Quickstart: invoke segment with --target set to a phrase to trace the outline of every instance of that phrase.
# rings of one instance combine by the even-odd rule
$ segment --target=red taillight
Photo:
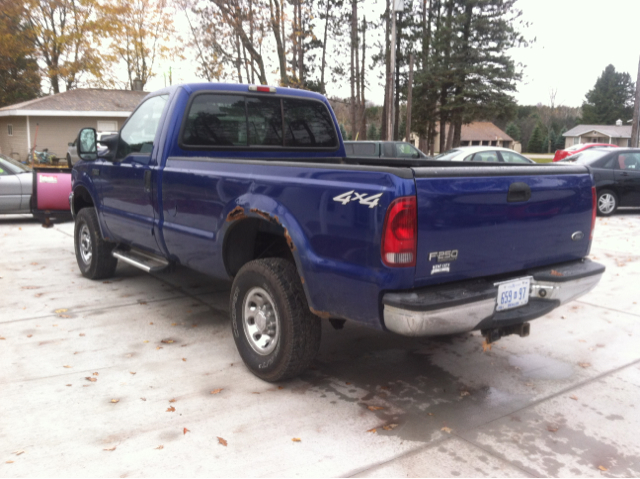
[[[383,229],[381,250],[382,260],[385,265],[391,267],[408,267],[415,266],[416,262],[417,234],[417,209],[415,196],[410,196],[397,199],[392,202],[387,211]]]
[[[248,91],[253,91],[270,93],[274,93],[276,92],[276,88],[272,86],[253,85],[249,85],[248,89],[250,90]]]
[[[590,240],[592,240],[596,221],[597,207],[597,194],[595,186],[593,186],[592,189],[592,220],[590,236]]]

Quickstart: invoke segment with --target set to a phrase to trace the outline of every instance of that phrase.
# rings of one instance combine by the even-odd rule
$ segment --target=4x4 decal
[[[332,199],[345,205],[353,201],[359,201],[359,204],[369,206],[369,208],[373,208],[378,205],[378,202],[383,193],[376,194],[367,197],[367,193],[356,193],[354,189],[337,196]]]

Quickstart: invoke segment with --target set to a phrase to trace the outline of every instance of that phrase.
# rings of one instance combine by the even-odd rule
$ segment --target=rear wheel
[[[75,252],[78,265],[82,275],[90,279],[102,279],[110,277],[114,275],[117,264],[117,259],[110,255],[116,244],[107,242],[102,238],[95,209],[91,207],[80,209],[76,217],[74,237]]]
[[[607,216],[613,214],[617,208],[618,204],[618,199],[614,192],[607,190],[603,190],[598,193],[597,202],[597,214],[603,216]]]
[[[231,292],[230,306],[233,336],[242,359],[251,372],[262,379],[272,382],[295,377],[304,371],[315,357],[319,348],[321,335],[321,325],[319,319],[310,312],[302,286],[295,267],[291,262],[278,258],[269,258],[251,261],[242,267],[234,280]]]

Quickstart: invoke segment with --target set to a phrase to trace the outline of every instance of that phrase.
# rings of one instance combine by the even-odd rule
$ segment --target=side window
[[[620,169],[629,170],[640,170],[640,163],[638,160],[640,159],[638,153],[629,152],[631,153],[620,154],[618,158]]]
[[[191,105],[184,128],[182,140],[183,144],[191,146],[247,146],[247,126],[244,96],[238,95],[203,94],[195,97]]]
[[[486,151],[484,152],[480,152],[475,154],[472,161],[477,162],[499,162],[498,155],[497,157],[496,151]]]
[[[285,131],[285,146],[290,147],[298,147],[321,148],[335,147],[338,145],[337,134],[331,117],[325,105],[321,102],[293,99],[283,99]]]
[[[151,154],[156,133],[163,110],[168,98],[168,94],[149,98],[134,112],[120,132],[120,136],[118,148],[117,158],[122,159],[132,153]]]
[[[373,143],[356,143],[352,145],[356,156],[372,157],[376,156],[376,145]]]
[[[528,164],[530,163],[526,158],[514,152],[502,151],[500,151],[500,154],[505,162],[511,163],[515,163]]]
[[[4,169],[2,165],[0,165],[0,176],[5,176],[9,174],[9,172]]]
[[[472,161],[474,156],[474,154],[472,154],[467,156],[462,160],[465,161]]]
[[[418,157],[412,146],[405,143],[396,143],[396,156],[399,158],[413,158]]]
[[[283,146],[282,129],[282,112],[280,99],[276,98],[260,97],[246,97],[247,109],[247,121],[249,132],[249,144],[253,146],[275,146],[279,147]]]

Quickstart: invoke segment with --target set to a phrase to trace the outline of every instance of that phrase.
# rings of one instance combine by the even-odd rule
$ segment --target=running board
[[[112,256],[144,271],[148,273],[153,273],[161,271],[169,266],[169,262],[163,258],[158,257],[141,251],[133,250],[128,251],[117,249],[112,251]]]

